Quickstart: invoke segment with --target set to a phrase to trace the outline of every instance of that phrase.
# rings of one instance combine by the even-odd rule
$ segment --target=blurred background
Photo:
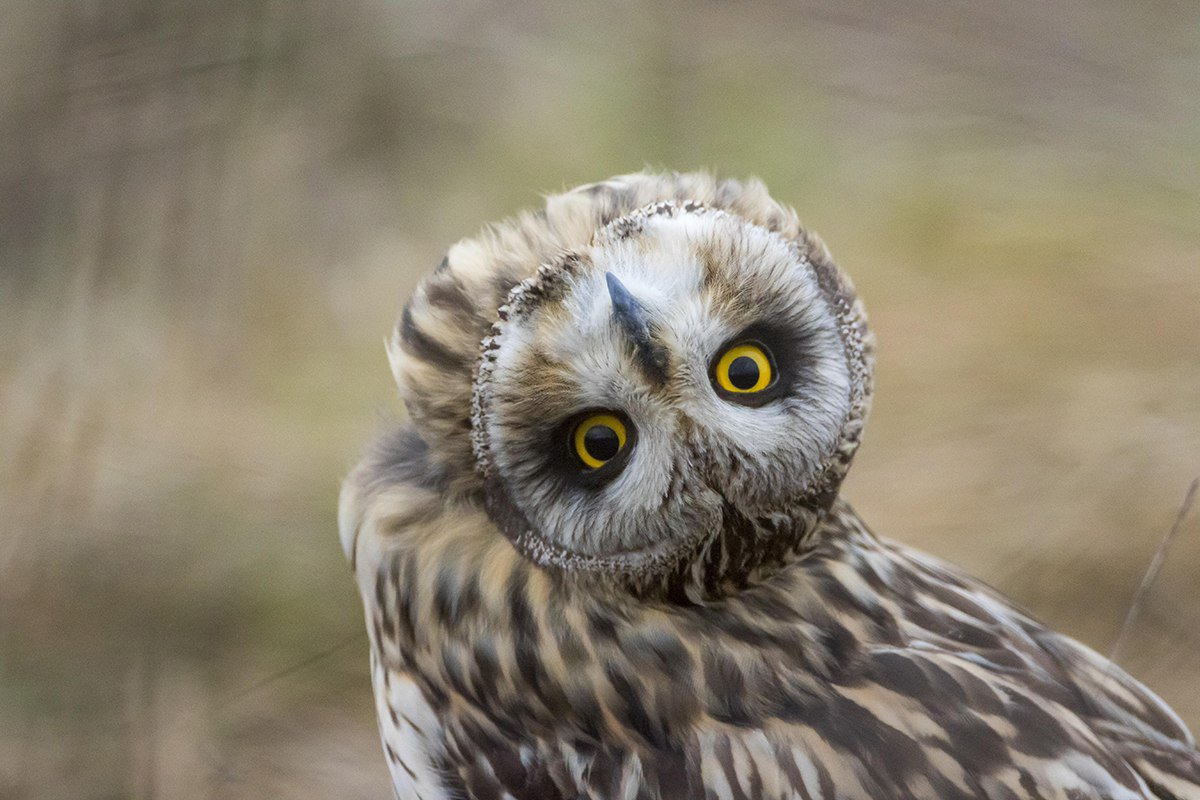
[[[360,607],[335,534],[336,490],[366,439],[399,414],[381,343],[409,290],[453,241],[560,188],[650,166],[759,176],[823,236],[864,295],[879,339],[876,411],[846,493],[876,529],[965,565],[1051,622],[1107,653],[1142,575],[1200,465],[1200,5],[1180,1],[893,5],[854,0],[783,3],[319,2],[268,0],[0,0],[0,798],[381,798],[391,796],[373,721]],[[1120,660],[1200,728],[1200,523],[1194,514],[1171,553]]]

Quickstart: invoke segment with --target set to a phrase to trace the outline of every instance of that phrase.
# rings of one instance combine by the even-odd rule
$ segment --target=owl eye
[[[731,394],[742,395],[759,393],[773,385],[776,375],[773,361],[768,351],[760,344],[753,342],[745,342],[730,347],[719,358],[714,369],[714,379],[720,389]]]
[[[606,411],[587,415],[575,427],[572,434],[573,451],[580,462],[589,469],[598,469],[613,459],[625,448],[627,440],[627,429],[625,423],[615,415]]]

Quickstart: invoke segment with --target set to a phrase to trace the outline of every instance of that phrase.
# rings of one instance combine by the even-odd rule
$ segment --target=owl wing
[[[956,708],[953,715],[964,719],[988,706],[975,700],[990,693],[1005,700],[1001,716],[1014,727],[1001,750],[1013,768],[1032,776],[1066,766],[1084,776],[1107,772],[1113,796],[1121,796],[1120,786],[1135,790],[1133,797],[1200,800],[1200,753],[1188,728],[1159,697],[1119,667],[1080,642],[1045,627],[992,588],[931,557],[882,541],[878,553],[890,557],[897,606],[908,622],[911,639],[901,652],[880,647],[869,654],[877,679],[895,684],[897,675],[924,667],[929,674],[957,676],[958,690],[928,686]],[[1050,730],[1056,730],[1060,753],[1055,757],[1051,741],[1036,742]]]
[[[885,685],[844,687],[821,700],[822,711],[784,727],[768,720],[760,727],[702,726],[697,737],[695,756],[707,796],[727,800],[738,798],[875,798],[959,800],[1060,797],[1123,800],[1197,800],[1200,796],[1200,758],[1186,743],[1130,733],[1132,726],[1116,722],[1087,720],[1011,681],[980,679],[976,664],[958,654],[879,650],[870,657],[891,674]],[[928,681],[923,690],[902,694],[900,683]],[[922,700],[904,700],[917,694]]]
[[[1052,631],[1040,628],[1035,634],[1035,640],[1056,659],[1079,698],[1079,703],[1098,738],[1119,755],[1141,776],[1155,797],[1179,800],[1200,800],[1200,755],[1193,736],[1176,714],[1155,694],[1110,661],[1077,641]]]

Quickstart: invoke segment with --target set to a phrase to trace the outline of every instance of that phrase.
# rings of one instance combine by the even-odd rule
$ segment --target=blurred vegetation
[[[1105,652],[1189,480],[1200,472],[1200,6],[1175,2],[865,3],[500,3],[99,0],[65,3],[0,0],[0,606],[0,798],[386,797],[389,792],[376,738],[363,639],[335,649],[361,629],[359,605],[336,539],[337,484],[370,434],[399,413],[380,343],[409,289],[452,241],[559,188],[649,166],[757,174],[824,236],[867,300],[880,342],[876,412],[846,493],[877,529],[964,564],[1057,625]],[[1187,523],[1132,637],[1125,664],[1200,726],[1200,523]]]

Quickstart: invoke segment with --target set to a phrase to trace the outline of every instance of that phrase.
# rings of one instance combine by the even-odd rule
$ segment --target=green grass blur
[[[409,290],[453,241],[555,189],[649,166],[760,176],[824,238],[864,295],[879,339],[876,410],[846,493],[876,529],[963,564],[1056,625],[1105,652],[1189,481],[1200,472],[1200,7],[1168,1],[886,5],[818,0],[797,3],[498,3],[101,0],[89,4],[0,0],[0,42],[0,798],[390,797],[375,731],[363,640],[261,686],[256,683],[358,633],[362,614],[335,535],[337,485],[369,436],[399,414],[381,342]],[[1200,727],[1200,523],[1193,516],[1170,555],[1122,661]]]

